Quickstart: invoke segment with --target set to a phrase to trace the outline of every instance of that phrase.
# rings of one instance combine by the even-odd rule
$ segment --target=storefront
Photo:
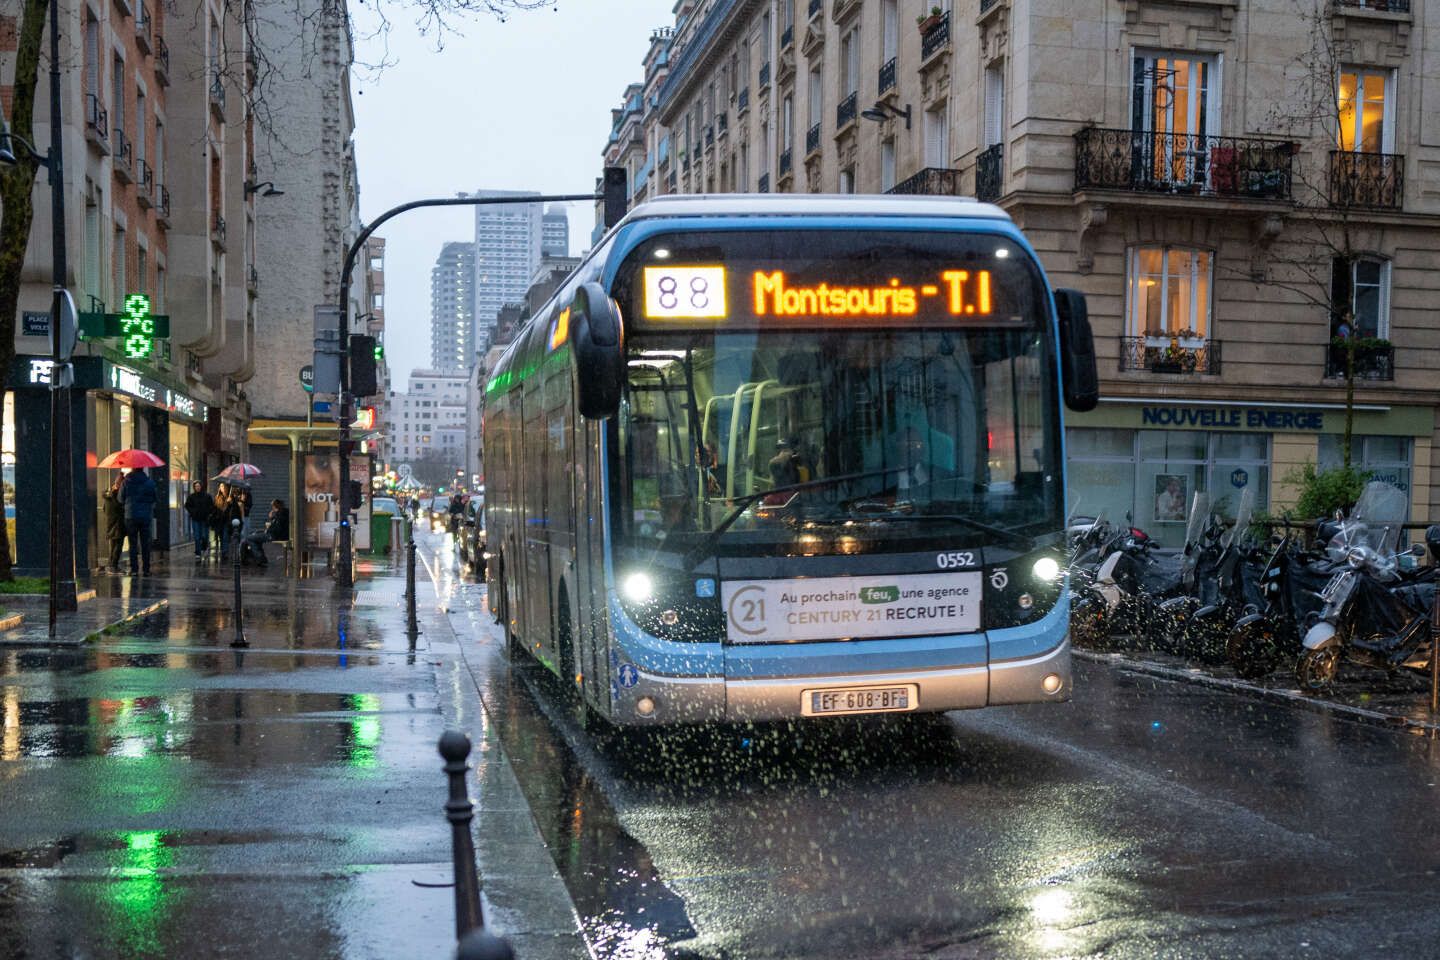
[[[130,368],[100,357],[75,357],[70,409],[72,444],[72,496],[75,507],[76,565],[82,571],[104,560],[102,495],[118,473],[99,469],[97,464],[116,449],[137,448],[153,452],[168,464],[150,471],[160,490],[154,535],[155,546],[162,550],[188,539],[181,509],[189,479],[204,476],[203,465],[196,460],[207,408],[193,397]],[[7,514],[14,504],[16,562],[28,571],[42,571],[48,567],[50,483],[50,362],[47,357],[17,357],[10,377],[15,389],[7,396],[6,467]],[[25,464],[24,471],[14,472],[11,461]]]
[[[1122,520],[1127,516],[1161,542],[1177,547],[1183,542],[1186,517],[1195,492],[1207,494],[1211,511],[1231,518],[1245,491],[1251,490],[1256,512],[1278,513],[1294,501],[1298,491],[1283,481],[1306,461],[1324,467],[1340,465],[1345,415],[1343,404],[1264,404],[1110,400],[1088,414],[1067,414],[1068,493],[1071,513]],[[1419,484],[1414,464],[1428,464],[1435,418],[1430,407],[1356,405],[1352,441],[1352,463],[1410,492],[1412,519],[1428,519],[1429,488],[1428,469]]]

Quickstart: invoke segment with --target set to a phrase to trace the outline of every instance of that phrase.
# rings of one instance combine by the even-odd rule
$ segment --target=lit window
[[[1163,337],[1182,336],[1208,338],[1211,312],[1212,256],[1209,251],[1167,247],[1139,247],[1129,251],[1127,271],[1127,335]]]

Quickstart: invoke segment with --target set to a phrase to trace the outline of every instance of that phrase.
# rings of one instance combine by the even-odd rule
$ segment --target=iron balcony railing
[[[113,169],[117,176],[127,181],[131,178],[132,162],[132,146],[126,134],[119,126],[112,130],[112,159]]]
[[[1004,144],[996,143],[978,155],[976,165],[976,198],[983,201],[993,201],[999,199],[1003,192],[1004,170]]]
[[[162,36],[156,35],[155,39],[154,68],[159,82],[164,86],[169,86],[170,52]]]
[[[158,191],[159,195],[156,207],[157,215],[157,219],[163,224],[168,226],[171,213],[170,196],[167,186],[161,185]]]
[[[794,34],[793,25],[787,25],[781,33],[780,42],[780,49],[784,50],[790,47],[793,42]]]
[[[837,131],[855,120],[857,113],[858,92],[850,92],[836,107],[836,123]]]
[[[878,74],[878,92],[882,94],[896,87],[896,58],[891,56],[880,68]]]
[[[758,193],[769,193],[770,182],[769,173],[759,175],[758,186]]]
[[[254,293],[258,293],[259,281],[258,270],[254,265],[249,267],[247,284],[249,292]]]
[[[1217,340],[1203,340],[1192,346],[1186,346],[1187,341],[1171,338],[1167,343],[1165,337],[1122,337],[1118,368],[1122,371],[1145,371],[1172,374],[1219,375],[1221,363],[1221,342]]]
[[[746,111],[749,105],[749,94],[748,87],[744,87],[739,91],[737,99],[737,115]]]
[[[1296,145],[1289,141],[1271,139],[1189,135],[1140,130],[1085,127],[1075,133],[1076,150],[1075,171],[1076,189],[1098,188],[1144,192],[1276,200],[1289,200],[1292,195],[1292,174]]]
[[[944,11],[936,22],[922,36],[922,61],[927,60],[948,45],[950,41],[951,25],[951,15],[949,11]]]
[[[1392,344],[1382,343],[1362,346],[1357,344],[1354,350],[1354,361],[1353,374],[1355,379],[1371,381],[1392,381],[1394,377],[1394,349]],[[1345,379],[1348,351],[1345,344],[1332,341],[1327,348],[1325,378],[1330,379]]]
[[[226,222],[224,217],[217,215],[214,219],[212,227],[212,239],[215,244],[223,248],[226,242]]]
[[[809,0],[808,7],[808,17],[812,19],[816,17],[823,9],[823,0]]]
[[[896,184],[886,192],[890,194],[905,195],[960,196],[960,171],[955,169],[927,167],[912,176]]]
[[[979,9],[981,13],[983,13],[995,5],[999,0],[980,0]]]
[[[142,207],[150,207],[153,203],[154,177],[154,171],[145,160],[139,159],[135,161],[136,180],[139,188],[137,192],[137,200]]]
[[[780,152],[779,159],[778,175],[782,177],[790,173],[792,169],[792,150],[788,148]]]
[[[217,74],[212,80],[209,90],[209,100],[211,107],[217,111],[222,118],[226,102],[226,93],[222,78]]]
[[[1329,154],[1329,201],[1333,207],[1356,207],[1390,209],[1399,209],[1403,206],[1404,178],[1404,155],[1345,151],[1336,150]]]
[[[819,151],[820,143],[821,124],[818,122],[809,127],[806,134],[805,148],[807,155]]]
[[[1348,7],[1374,10],[1384,12],[1409,13],[1411,8],[1410,0],[1337,0],[1338,5]]]
[[[101,140],[108,142],[108,111],[104,108],[96,94],[86,94],[86,104],[87,128]]]
[[[768,88],[770,80],[770,63],[767,61],[760,67],[758,77],[758,84],[762,93]]]

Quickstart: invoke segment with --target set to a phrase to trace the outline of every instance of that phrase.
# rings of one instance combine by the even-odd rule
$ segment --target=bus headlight
[[[654,586],[652,578],[644,572],[636,572],[628,575],[622,583],[621,588],[626,598],[634,604],[645,604],[654,597]]]
[[[1053,557],[1043,556],[1034,563],[1032,572],[1036,579],[1046,582],[1053,582],[1060,576],[1060,566]]]

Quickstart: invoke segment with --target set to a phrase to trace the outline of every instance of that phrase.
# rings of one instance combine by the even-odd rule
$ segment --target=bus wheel
[[[507,576],[503,555],[499,562],[496,581],[500,594],[498,606],[498,615],[504,641],[503,652],[508,659],[516,659],[521,648],[513,627],[511,614],[512,608],[512,590]]]
[[[567,592],[562,586],[559,595],[559,605],[557,617],[557,635],[558,657],[562,696],[580,728],[586,730],[593,726],[595,717],[585,698],[582,684],[578,682],[571,613]]]

